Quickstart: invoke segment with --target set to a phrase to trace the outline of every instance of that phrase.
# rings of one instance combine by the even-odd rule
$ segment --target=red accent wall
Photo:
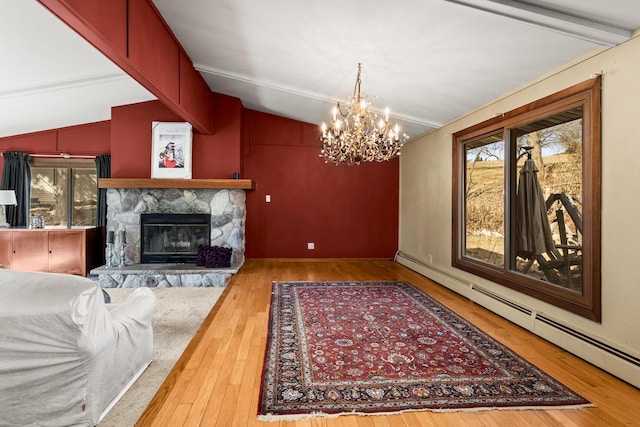
[[[111,137],[111,125],[110,121],[96,122],[98,123],[61,128],[57,130],[58,137],[56,151],[73,155],[96,155],[110,153]]]
[[[182,120],[162,103],[157,100],[111,108],[111,177],[116,178],[149,178],[151,173],[152,121],[173,122]]]
[[[112,178],[149,178],[151,174],[152,121],[170,122],[184,121],[159,101],[145,102],[112,108],[111,135]],[[214,93],[210,99],[211,105],[213,129],[213,135],[206,135],[194,131],[192,149],[192,178],[230,178],[233,172],[242,172],[241,163],[242,105],[239,99]]]
[[[8,137],[0,138],[0,152],[17,151],[32,154],[56,154],[65,153],[73,155],[96,155],[110,152],[110,121],[104,121],[99,122],[44,131]],[[4,158],[0,155],[0,172],[4,165]]]
[[[211,100],[213,136],[193,132],[193,178],[229,178],[234,171],[256,182],[256,190],[247,192],[246,256],[250,258],[303,258],[307,257],[392,258],[398,248],[399,161],[353,166],[337,166],[325,163],[320,157],[319,131],[317,126],[268,114],[243,109],[239,99],[213,93]],[[116,178],[149,178],[151,168],[151,122],[156,121],[183,121],[159,100],[112,108],[111,122],[102,122],[4,138],[0,139],[0,151],[18,151],[43,154],[65,153],[92,155],[111,151],[112,157],[112,176]],[[315,243],[315,250],[306,249],[309,242]],[[271,195],[271,203],[264,202],[266,194]]]
[[[392,258],[397,250],[398,240],[399,176],[399,160],[355,166],[338,166],[327,164],[319,157],[320,149],[318,126],[299,122],[251,110],[244,118],[250,122],[245,140],[244,176],[256,180],[256,190],[247,193],[246,256],[250,258],[279,257],[288,258],[316,257],[320,258],[339,257],[354,258]],[[306,249],[309,242],[315,243],[315,250]],[[265,201],[265,195],[271,195],[271,203]]]
[[[243,107],[239,98],[232,97],[214,93],[211,98],[212,124],[212,135],[195,133],[192,152],[193,178],[231,178],[234,172],[238,172],[243,176],[242,161],[242,115]]]

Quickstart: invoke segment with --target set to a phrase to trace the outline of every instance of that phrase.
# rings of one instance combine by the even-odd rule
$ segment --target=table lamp
[[[5,205],[17,205],[17,202],[14,190],[0,190],[0,227],[8,227],[11,225],[7,222],[6,218]]]

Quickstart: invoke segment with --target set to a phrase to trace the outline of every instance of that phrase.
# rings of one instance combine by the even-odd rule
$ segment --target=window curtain
[[[102,188],[98,188],[97,195],[96,220],[96,226],[101,227],[106,227],[107,223],[107,189]],[[98,179],[103,178],[111,178],[111,163],[109,154],[102,154],[95,157],[96,169],[96,175]]]
[[[12,152],[3,152],[4,164],[0,188],[4,190],[14,190],[16,195],[17,202],[17,206],[6,206],[6,212],[7,222],[12,226],[27,226],[29,222],[30,196],[31,172],[29,164],[30,160],[30,156],[26,153]]]

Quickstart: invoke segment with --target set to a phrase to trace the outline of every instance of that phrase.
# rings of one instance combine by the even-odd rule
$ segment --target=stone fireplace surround
[[[125,267],[109,267],[103,266],[90,271],[98,276],[100,285],[105,288],[122,287],[138,287],[213,286],[222,287],[226,285],[231,276],[237,272],[244,262],[245,241],[246,197],[245,188],[107,188],[107,231],[114,231],[114,235],[118,236],[120,231],[125,231],[126,241],[124,248]],[[212,269],[184,264],[140,264],[140,213],[204,213],[211,214],[211,246],[230,247],[233,251],[230,268]],[[117,249],[113,256],[113,265],[117,265],[119,255]],[[114,248],[120,247],[117,236]]]

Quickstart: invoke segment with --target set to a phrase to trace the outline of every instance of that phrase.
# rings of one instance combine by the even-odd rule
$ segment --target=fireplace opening
[[[166,214],[141,214],[141,263],[178,263],[195,264],[199,245],[210,245],[211,219],[211,214]]]

